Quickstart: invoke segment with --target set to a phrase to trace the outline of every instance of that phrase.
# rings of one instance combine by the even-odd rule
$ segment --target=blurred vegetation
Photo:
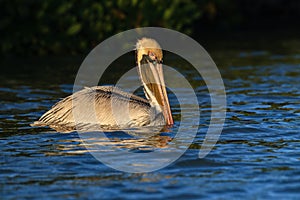
[[[164,27],[176,30],[194,36],[205,31],[216,30],[228,30],[245,28],[249,25],[253,24],[257,25],[260,21],[263,26],[267,24],[275,24],[281,20],[284,24],[287,21],[295,20],[299,15],[300,1],[284,0],[267,0],[263,1],[241,0],[167,0],[163,1],[155,0],[150,0],[140,1],[136,0],[94,1],[87,0],[83,1],[68,0],[64,1],[56,0],[0,0],[0,29],[1,37],[0,50],[1,54],[22,55],[57,55],[84,54],[91,50],[97,44],[116,33],[137,27],[154,26]]]
[[[116,33],[137,27],[152,26],[158,26],[175,29],[187,33],[191,33],[193,22],[200,16],[195,3],[189,0],[185,1],[162,1],[156,0],[144,1],[132,0],[128,1],[124,0],[112,1],[86,1],[34,0],[9,0],[0,2],[0,6],[2,10],[1,15],[0,26],[2,42],[1,43],[1,52],[9,52],[17,54],[72,54],[85,51],[96,45],[108,37]]]

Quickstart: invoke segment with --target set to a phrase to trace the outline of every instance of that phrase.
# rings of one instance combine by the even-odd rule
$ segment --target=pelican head
[[[173,120],[171,112],[164,79],[162,65],[162,61],[163,55],[162,50],[159,44],[155,40],[148,38],[143,38],[137,41],[136,48],[136,53],[138,69],[141,81],[144,87],[145,94],[151,105],[153,107],[158,111],[162,113],[164,117],[166,125],[173,125]]]

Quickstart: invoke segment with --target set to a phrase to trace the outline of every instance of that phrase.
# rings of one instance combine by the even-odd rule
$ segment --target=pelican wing
[[[90,129],[93,127],[97,128],[100,124],[101,128],[110,129],[119,128],[123,126],[127,127],[144,126],[150,124],[150,118],[151,106],[147,100],[123,91],[113,86],[94,86],[96,87],[86,88],[67,97],[58,102],[36,122],[31,125],[36,126],[50,126],[50,127],[60,131],[68,131],[82,129]]]

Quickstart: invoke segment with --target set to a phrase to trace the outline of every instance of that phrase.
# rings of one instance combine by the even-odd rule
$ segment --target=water
[[[58,99],[66,96],[72,92],[72,86],[81,58],[59,58],[23,59],[1,63],[3,71],[0,76],[0,87],[1,103],[0,109],[1,175],[1,197],[5,199],[46,199],[61,198],[118,199],[191,198],[222,199],[237,198],[260,199],[264,198],[297,199],[300,195],[300,92],[299,88],[300,66],[300,53],[295,44],[299,44],[299,40],[285,40],[273,48],[262,45],[230,50],[212,49],[211,52],[221,72],[227,92],[227,116],[223,132],[217,144],[207,157],[198,160],[198,155],[210,117],[210,103],[206,88],[200,76],[192,72],[185,63],[178,67],[178,60],[170,59],[170,66],[175,65],[188,79],[197,93],[201,111],[200,129],[193,143],[181,158],[165,168],[149,173],[130,174],[112,169],[101,163],[88,152],[76,132],[66,134],[58,133],[48,128],[33,128],[28,126],[54,104]],[[111,132],[112,142],[119,144],[119,148],[140,154],[156,151],[160,149],[168,150],[168,144],[180,119],[180,108],[175,97],[172,94],[170,100],[176,125],[170,132],[164,132],[147,140],[140,138],[136,140],[119,132],[115,134],[120,138],[115,140]],[[126,164],[126,158],[118,158],[117,164]],[[105,82],[118,75],[117,69]]]

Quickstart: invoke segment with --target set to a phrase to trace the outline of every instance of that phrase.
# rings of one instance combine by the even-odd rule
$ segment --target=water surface
[[[211,53],[219,68],[225,84],[227,95],[227,116],[223,131],[217,144],[207,157],[198,160],[198,155],[210,118],[210,104],[209,95],[200,75],[194,72],[188,64],[170,57],[168,65],[173,66],[186,76],[197,93],[201,114],[198,133],[193,143],[182,157],[167,167],[155,172],[132,174],[111,169],[94,158],[86,149],[76,132],[66,134],[58,133],[48,128],[33,128],[29,125],[61,98],[71,94],[74,78],[82,58],[60,58],[18,59],[1,63],[3,71],[0,76],[0,105],[1,181],[1,196],[7,199],[23,198],[28,199],[78,198],[119,199],[188,198],[194,199],[199,198],[215,199],[244,198],[253,199],[264,198],[297,199],[300,194],[300,84],[300,51],[295,47],[300,41],[286,40],[274,48],[262,45],[256,48],[252,46],[246,48],[212,49]],[[119,143],[119,148],[140,154],[162,149],[169,151],[168,143],[174,136],[173,132],[180,123],[180,107],[176,98],[171,93],[170,100],[175,121],[175,127],[169,132],[164,132],[147,140],[140,138],[136,140],[122,132],[110,133],[113,142]],[[108,83],[121,75],[121,70],[112,70],[111,74],[99,82]],[[126,158],[118,157],[117,161],[120,165],[126,163]],[[127,63],[134,62],[130,59]]]

